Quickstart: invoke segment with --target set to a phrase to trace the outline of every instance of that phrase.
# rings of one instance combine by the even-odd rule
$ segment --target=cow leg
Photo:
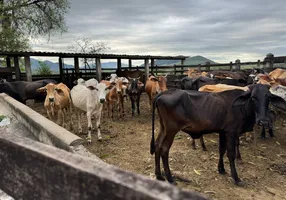
[[[96,124],[98,136],[98,141],[102,141],[102,137],[100,127],[100,123],[101,117],[102,107],[97,114],[96,117]]]
[[[231,175],[235,183],[235,184],[241,186],[245,184],[238,178],[238,176],[235,165],[235,160],[236,154],[235,150],[237,138],[236,133],[226,133],[227,135],[226,145],[227,147],[227,156],[229,160],[231,171]]]
[[[50,111],[48,109],[46,110],[47,112],[48,117],[51,121],[52,120],[52,116]]]
[[[169,183],[174,183],[174,180],[171,173],[169,166],[169,151],[173,142],[174,138],[176,134],[176,132],[175,131],[169,132],[170,131],[166,132],[166,137],[164,139],[162,146],[162,150],[161,155],[164,169],[166,177]]]
[[[200,138],[200,142],[203,149],[203,151],[207,151],[204,141],[203,136],[203,134]]]
[[[65,127],[65,120],[66,110],[65,109],[61,109],[62,121],[62,127]]]
[[[81,112],[79,111],[77,111],[77,115],[78,125],[78,129],[79,133],[82,133],[81,118]]]
[[[164,126],[163,128],[162,123],[160,123],[160,127],[158,136],[155,142],[155,173],[157,180],[165,180],[163,176],[162,175],[160,167],[160,160],[162,149],[161,145],[164,138]]]
[[[135,108],[135,103],[133,99],[131,99],[132,109],[132,116],[134,116]]]
[[[265,139],[265,127],[263,125],[261,133],[261,139]]]
[[[192,143],[191,144],[193,149],[195,150],[196,148],[195,138],[194,140],[192,137]]]
[[[220,174],[225,174],[225,170],[224,165],[223,158],[226,151],[226,138],[224,133],[220,133],[219,136],[219,154],[220,154],[219,156],[218,171]]]
[[[138,116],[140,113],[140,109],[139,105],[140,101],[140,95],[137,100],[137,110]]]
[[[149,102],[150,110],[152,110],[152,99],[151,101],[152,97],[150,95],[149,97]]]
[[[87,111],[87,115],[88,125],[88,134],[86,140],[87,138],[88,143],[91,143],[91,132],[92,128],[91,115],[92,113],[89,111]]]
[[[59,109],[57,115],[57,124],[61,125],[60,124],[60,121],[61,109]]]
[[[274,137],[273,130],[273,128],[271,126],[269,129],[269,133],[270,137]]]
[[[241,160],[241,156],[239,148],[240,143],[239,140],[239,136],[236,141],[236,158],[240,160]]]

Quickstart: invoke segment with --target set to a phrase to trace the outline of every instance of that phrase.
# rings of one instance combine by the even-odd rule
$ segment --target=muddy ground
[[[237,162],[237,169],[239,177],[246,182],[246,186],[240,187],[234,185],[230,176],[230,170],[227,158],[225,156],[225,167],[227,174],[223,175],[218,174],[217,170],[218,156],[218,134],[205,135],[205,140],[207,151],[202,151],[198,141],[196,150],[192,150],[190,140],[188,135],[184,133],[178,133],[172,146],[170,153],[170,167],[174,175],[178,177],[177,182],[179,187],[199,192],[212,199],[229,199],[233,200],[238,199],[278,199],[286,199],[286,120],[279,116],[275,124],[274,133],[276,137],[263,140],[257,138],[257,150],[255,154],[255,145],[251,142],[242,141],[241,150],[242,162]],[[146,94],[142,94],[140,109],[142,113],[138,116],[131,117],[131,105],[130,101],[125,103],[125,116],[121,119],[108,119],[106,112],[102,120],[101,128],[103,137],[103,142],[97,142],[97,134],[92,134],[92,145],[84,144],[88,149],[106,162],[117,166],[123,169],[145,175],[151,178],[155,178],[154,171],[154,156],[150,156],[149,147],[151,136],[151,114]],[[43,107],[43,103],[36,103],[29,106],[46,117],[47,115]],[[87,125],[86,118],[82,118],[83,133],[79,136],[85,139],[87,131]],[[74,132],[78,136],[76,121],[73,126]],[[158,121],[156,121],[156,127],[158,127]],[[77,117],[74,115],[74,122]]]

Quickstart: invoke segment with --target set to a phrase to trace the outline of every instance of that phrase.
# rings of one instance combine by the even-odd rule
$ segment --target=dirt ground
[[[227,173],[223,175],[218,174],[217,170],[218,156],[218,134],[209,134],[204,137],[207,149],[206,153],[202,150],[197,139],[197,150],[192,150],[189,136],[184,133],[178,133],[172,146],[170,153],[170,169],[177,178],[178,187],[198,192],[212,199],[229,199],[233,200],[240,199],[275,199],[279,200],[286,199],[286,120],[278,116],[275,125],[274,133],[276,137],[263,140],[257,138],[257,152],[253,142],[242,141],[241,148],[242,162],[237,162],[237,169],[239,177],[246,183],[246,186],[240,187],[234,185],[230,176],[230,170],[227,157],[225,155],[225,168]],[[145,175],[151,178],[155,178],[154,171],[154,156],[150,156],[149,147],[151,136],[151,114],[146,94],[142,94],[140,106],[141,115],[131,116],[131,101],[125,102],[125,116],[121,119],[108,119],[106,112],[102,120],[101,127],[103,138],[102,142],[97,141],[97,135],[92,133],[92,144],[84,144],[89,150],[108,163],[115,165],[123,169]],[[43,103],[36,103],[29,106],[46,117],[48,117],[43,107]],[[87,126],[86,118],[83,118],[83,134],[79,137],[86,138]],[[73,123],[74,133],[78,135],[77,123]],[[156,120],[156,127],[158,127],[158,120]],[[75,114],[73,117],[75,122],[76,117]]]

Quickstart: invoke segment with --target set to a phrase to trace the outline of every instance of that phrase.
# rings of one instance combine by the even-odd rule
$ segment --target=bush
[[[46,63],[42,61],[38,61],[39,65],[39,66],[36,70],[36,74],[39,75],[50,75],[52,74],[52,70],[50,68]]]

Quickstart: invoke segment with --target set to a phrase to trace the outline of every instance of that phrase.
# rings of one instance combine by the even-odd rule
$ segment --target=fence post
[[[6,57],[6,67],[10,69],[11,69],[11,61],[10,57]],[[9,82],[13,81],[12,80],[12,72],[11,75],[10,74],[7,78],[8,83]]]
[[[25,56],[25,63],[26,75],[26,79],[28,82],[32,82],[32,72],[31,67],[30,56]]]
[[[238,58],[235,62],[235,65],[234,70],[240,70],[241,68],[240,64],[240,60]]]
[[[230,71],[233,71],[233,64],[231,60],[230,65]]]
[[[205,64],[205,69],[206,71],[210,71],[210,62],[208,60]]]
[[[272,53],[268,53],[265,58],[264,60],[265,62],[265,68],[273,68],[274,60],[274,55]]]
[[[158,73],[158,68],[157,64],[155,68],[156,72],[155,71],[157,77]]]
[[[149,76],[149,59],[145,59],[144,61],[145,71],[145,80],[143,81],[147,81]]]
[[[176,75],[176,65],[174,63],[174,75]]]
[[[257,62],[257,68],[262,68],[260,67],[261,63],[259,59]]]
[[[154,65],[155,61],[152,57],[151,62],[151,74],[154,74]]]
[[[199,71],[200,73],[201,71],[201,64],[198,65]]]

